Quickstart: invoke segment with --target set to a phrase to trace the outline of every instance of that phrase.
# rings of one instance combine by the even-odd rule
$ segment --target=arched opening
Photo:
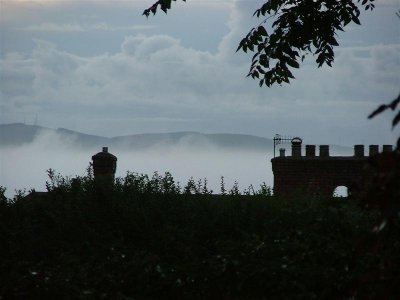
[[[349,192],[347,187],[345,186],[338,186],[338,188],[337,186],[333,192],[333,197],[347,197],[349,196]]]

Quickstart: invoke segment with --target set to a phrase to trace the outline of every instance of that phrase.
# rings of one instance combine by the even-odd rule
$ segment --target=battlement
[[[330,149],[329,145],[319,145],[319,156],[316,155],[316,145],[305,145],[305,156],[302,156],[302,147],[301,142],[292,142],[291,156],[285,156],[285,148],[278,149],[280,150],[280,158],[284,157],[307,158],[311,157],[326,158],[333,157],[330,154]],[[365,150],[364,145],[354,145],[354,156],[346,156],[349,157],[354,157],[356,158],[365,157]],[[368,154],[369,157],[377,155],[380,151],[379,152],[380,145],[369,145],[369,149]],[[393,145],[382,145],[382,152],[389,152],[393,151]]]
[[[364,145],[354,145],[354,152],[352,156],[330,156],[330,150],[329,145],[319,145],[319,154],[315,153],[317,149],[316,145],[305,145],[305,155],[303,155],[302,139],[298,138],[293,138],[291,145],[291,156],[285,156],[285,149],[280,149],[279,156],[271,159],[272,169],[274,176],[274,195],[293,195],[297,193],[317,194],[329,197],[333,195],[335,188],[339,186],[346,186],[349,192],[364,178],[372,175],[371,171],[367,167],[367,163],[368,159],[382,152],[384,153],[393,151],[393,145],[383,145],[381,149],[379,145],[369,145],[368,150],[368,154],[366,157]]]

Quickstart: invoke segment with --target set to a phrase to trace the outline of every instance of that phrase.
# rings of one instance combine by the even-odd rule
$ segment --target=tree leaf
[[[339,45],[336,39],[332,36],[329,41],[331,45],[335,46],[339,46]]]
[[[290,59],[286,59],[288,60],[286,61],[288,65],[294,68],[299,68],[299,63],[295,60],[288,58]]]
[[[376,110],[371,113],[368,117],[370,119],[381,113],[387,109],[395,110],[398,104],[399,106],[400,102],[400,93],[399,96],[387,105],[385,104],[380,105]],[[396,123],[397,124],[398,120]],[[397,116],[396,117],[397,119]]]
[[[352,20],[353,22],[359,25],[361,25],[361,24],[357,16],[353,15]]]
[[[268,34],[266,30],[263,26],[259,26],[257,32],[258,30],[258,34],[262,36],[268,36]]]
[[[397,106],[398,105],[400,104],[400,93],[399,96],[390,103],[389,105],[392,110],[394,110]]]
[[[381,105],[374,111],[368,116],[368,119],[370,119],[381,113],[387,109],[388,109],[388,106],[384,104]]]
[[[252,43],[248,45],[248,49],[252,51],[254,51],[254,43],[253,45]]]
[[[400,121],[400,110],[395,117],[392,122],[392,128],[394,128]]]

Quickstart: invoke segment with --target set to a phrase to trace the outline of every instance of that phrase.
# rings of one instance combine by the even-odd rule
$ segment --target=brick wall
[[[345,185],[350,193],[360,184],[362,180],[372,176],[371,170],[368,167],[367,162],[370,156],[376,155],[379,151],[378,145],[371,145],[369,148],[369,156],[364,156],[364,145],[356,145],[354,148],[354,156],[339,156],[331,157],[329,154],[329,145],[320,145],[319,157],[315,155],[315,145],[306,145],[306,156],[301,156],[301,147],[299,153],[298,144],[292,145],[292,156],[284,156],[276,157],[271,160],[274,177],[274,194],[278,196],[287,196],[299,194],[311,194],[331,197],[336,187]],[[391,151],[391,146],[386,144],[383,148],[384,151]]]

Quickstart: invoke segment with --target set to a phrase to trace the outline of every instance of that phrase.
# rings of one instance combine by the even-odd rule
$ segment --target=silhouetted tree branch
[[[390,109],[394,111],[400,103],[400,93],[399,96],[391,102],[388,104],[383,104],[379,106],[376,110],[371,113],[368,117],[370,119],[383,112],[387,110],[388,109]],[[400,109],[395,116],[392,121],[392,128],[394,128],[400,121]]]
[[[147,9],[144,10],[143,15],[147,16],[148,18],[151,13],[154,15],[155,15],[157,11],[159,6],[160,6],[160,9],[166,13],[167,13],[168,10],[171,9],[171,5],[172,1],[175,1],[176,3],[176,0],[157,0],[152,6]],[[187,0],[181,0],[185,2]]]
[[[248,34],[240,41],[237,51],[239,50],[255,52],[252,58],[252,63],[248,75],[259,80],[260,86],[265,85],[269,87],[275,83],[280,84],[284,82],[289,83],[294,77],[291,70],[299,67],[307,54],[313,54],[316,58],[316,62],[319,68],[325,64],[331,67],[334,60],[334,47],[339,45],[336,39],[337,31],[344,31],[344,27],[353,22],[359,25],[360,6],[367,10],[374,10],[374,0],[267,0],[260,8],[255,11],[253,15],[263,19],[259,26],[252,28]],[[142,13],[148,17],[151,13],[155,15],[159,6],[166,13],[171,7],[172,0],[159,0]]]

